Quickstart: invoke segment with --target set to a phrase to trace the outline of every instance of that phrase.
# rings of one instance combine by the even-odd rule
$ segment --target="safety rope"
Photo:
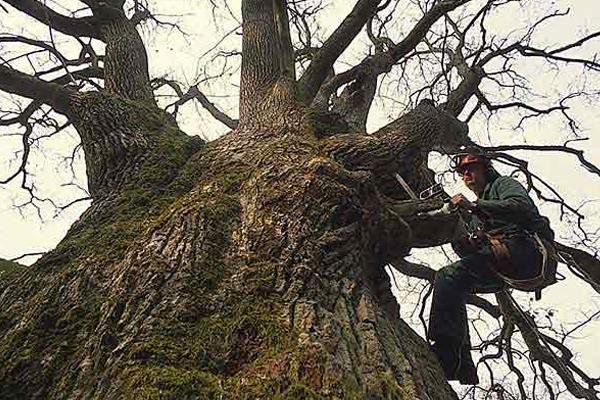
[[[600,284],[596,283],[590,275],[579,265],[571,254],[563,251],[557,251],[557,255],[562,263],[566,265],[571,272],[577,277],[583,280],[592,286],[595,290],[600,292]]]

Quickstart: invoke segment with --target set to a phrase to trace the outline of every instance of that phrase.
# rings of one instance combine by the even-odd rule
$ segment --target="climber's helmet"
[[[483,165],[487,169],[491,164],[489,159],[484,153],[481,149],[473,147],[474,148],[467,148],[462,151],[454,156],[452,160],[454,169],[458,174],[462,175],[467,167],[467,166],[475,164]]]

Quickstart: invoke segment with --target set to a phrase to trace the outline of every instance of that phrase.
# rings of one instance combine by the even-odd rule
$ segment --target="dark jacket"
[[[491,168],[488,172],[488,182],[477,202],[478,210],[467,223],[469,230],[473,230],[478,226],[482,226],[486,232],[491,233],[520,234],[526,232],[536,233],[551,242],[554,240],[554,233],[550,227],[548,219],[540,214],[537,208],[524,187],[514,178],[500,175]]]

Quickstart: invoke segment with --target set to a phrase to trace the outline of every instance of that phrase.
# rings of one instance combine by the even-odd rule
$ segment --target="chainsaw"
[[[426,212],[419,213],[418,215],[429,216],[433,216],[443,214],[450,214],[455,211],[456,207],[450,203],[450,197],[444,190],[443,186],[439,183],[435,183],[422,191],[417,195],[408,184],[404,178],[400,174],[396,173],[395,176],[396,179],[412,200],[419,201],[426,201],[437,197],[442,199],[444,201],[444,205],[440,208]]]

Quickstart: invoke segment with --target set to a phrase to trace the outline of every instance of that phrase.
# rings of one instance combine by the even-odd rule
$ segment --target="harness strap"
[[[548,250],[538,233],[533,233],[532,236],[535,240],[537,246],[542,256],[542,260],[540,273],[536,277],[525,279],[513,279],[503,274],[498,269],[494,270],[496,274],[509,285],[518,289],[527,287],[530,288],[540,287],[540,288],[536,290],[536,299],[541,296],[541,287],[546,280],[546,276],[548,265]],[[490,236],[488,237],[494,256],[499,264],[507,264],[511,263],[511,256],[507,245],[500,240],[499,236]]]

